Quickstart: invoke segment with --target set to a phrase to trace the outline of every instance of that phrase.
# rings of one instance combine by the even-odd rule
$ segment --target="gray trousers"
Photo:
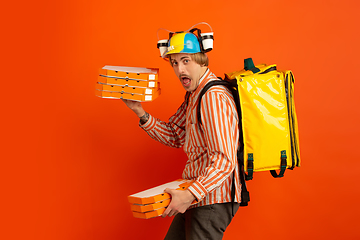
[[[166,235],[164,240],[218,240],[222,239],[225,231],[239,207],[239,203],[222,203],[220,204],[215,204],[189,209],[185,213],[176,215],[173,220]]]

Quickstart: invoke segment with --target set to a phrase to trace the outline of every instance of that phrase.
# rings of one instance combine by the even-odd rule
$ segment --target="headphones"
[[[168,52],[169,43],[174,34],[185,33],[191,33],[195,35],[199,43],[201,52],[204,53],[210,52],[213,48],[213,43],[214,39],[213,32],[211,27],[208,23],[204,22],[203,22],[196,24],[186,31],[174,32],[162,28],[158,30],[157,35],[159,31],[160,30],[164,30],[169,32],[169,37],[168,39],[158,40],[157,47],[160,51],[160,55],[163,57],[164,53]],[[211,30],[211,32],[203,33],[201,33],[201,29],[197,28],[194,27],[201,24],[205,24],[209,26]]]

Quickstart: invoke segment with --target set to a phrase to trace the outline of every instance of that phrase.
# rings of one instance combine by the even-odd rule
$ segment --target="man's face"
[[[200,66],[199,64],[192,60],[190,54],[184,53],[179,53],[177,54],[172,54],[171,57],[171,62],[176,75],[180,80],[181,83],[185,90],[191,92],[195,90],[198,87],[200,78],[202,77],[205,72],[207,68],[208,67]]]

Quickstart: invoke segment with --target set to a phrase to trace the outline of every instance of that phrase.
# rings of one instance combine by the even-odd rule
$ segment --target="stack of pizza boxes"
[[[128,200],[131,205],[131,210],[134,217],[139,218],[147,219],[155,217],[162,215],[168,205],[170,204],[171,198],[170,194],[163,192],[167,188],[171,189],[184,190],[192,184],[193,180],[178,179],[174,181],[149,189],[132,195],[128,196]]]
[[[103,98],[125,99],[142,102],[152,101],[157,98],[160,94],[160,84],[158,81],[158,77],[159,69],[153,68],[139,68],[135,67],[113,66],[106,65],[102,68],[99,71],[98,81],[96,85],[96,95]]]

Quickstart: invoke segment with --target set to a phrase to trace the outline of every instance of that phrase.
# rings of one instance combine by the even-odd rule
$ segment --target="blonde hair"
[[[201,66],[208,66],[209,64],[209,60],[206,54],[204,53],[199,52],[199,53],[192,54],[190,55],[192,59],[193,60]]]
[[[201,66],[208,66],[209,64],[209,60],[206,54],[201,52],[198,53],[190,54],[189,54],[192,60],[193,60],[198,64]],[[171,55],[169,55],[169,59],[171,66],[172,64],[171,59]]]

